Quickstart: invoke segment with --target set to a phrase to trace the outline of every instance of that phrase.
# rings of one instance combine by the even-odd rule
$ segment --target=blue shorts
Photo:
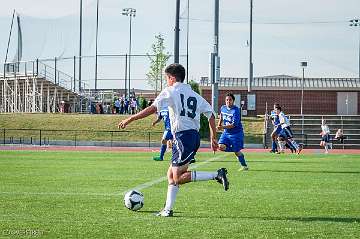
[[[196,153],[200,145],[200,136],[198,131],[196,130],[187,130],[185,131],[177,132],[173,140],[172,153],[172,157],[171,161],[173,166],[175,167],[182,166],[188,163],[193,159],[194,159]]]
[[[172,140],[173,138],[173,136],[170,130],[165,130],[163,134],[163,135],[162,139],[167,140]]]
[[[330,141],[330,136],[331,135],[327,134],[323,136],[322,137],[321,141],[323,141],[327,143]]]
[[[282,128],[282,130],[280,132],[279,136],[285,139],[293,138],[293,134],[290,128],[291,127],[284,127],[286,128]]]
[[[218,144],[222,144],[226,145],[226,148],[225,152],[238,152],[242,149],[244,148],[244,136],[243,132],[241,132],[234,134],[230,134],[223,132],[225,133],[222,133],[218,142]]]

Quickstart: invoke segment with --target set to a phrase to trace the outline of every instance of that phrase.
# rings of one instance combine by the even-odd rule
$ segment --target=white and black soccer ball
[[[130,190],[130,191],[126,193],[124,197],[124,201],[125,207],[129,209],[130,210],[136,211],[142,208],[144,204],[144,197],[142,193],[136,190]]]

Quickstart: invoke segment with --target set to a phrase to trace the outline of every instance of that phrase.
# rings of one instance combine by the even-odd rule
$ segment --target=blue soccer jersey
[[[169,113],[168,109],[163,109],[165,110],[161,110],[159,113],[159,116],[158,117],[162,119],[164,121],[164,125],[165,129],[171,131],[171,126],[170,122]]]
[[[236,134],[243,131],[242,123],[241,122],[240,109],[235,105],[233,105],[230,109],[225,105],[224,104],[221,108],[221,114],[224,126],[231,124],[235,125],[234,126],[233,128],[229,129],[224,129],[224,132],[228,134]]]
[[[276,113],[275,111],[271,111],[271,116],[273,123],[274,127],[276,127],[280,125],[280,121],[279,117]]]

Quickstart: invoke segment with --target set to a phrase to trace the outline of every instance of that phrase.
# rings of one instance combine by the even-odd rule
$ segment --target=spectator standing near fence
[[[119,114],[120,112],[120,102],[119,98],[117,98],[114,103],[115,110],[116,114]]]
[[[131,109],[131,114],[135,114],[136,110],[137,103],[135,98],[132,98],[131,101],[130,105]]]

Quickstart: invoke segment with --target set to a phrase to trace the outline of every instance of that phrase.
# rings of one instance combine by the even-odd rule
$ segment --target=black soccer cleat
[[[229,188],[229,183],[227,177],[227,172],[226,168],[221,168],[218,171],[217,170],[218,174],[215,178],[219,183],[223,185],[225,191],[227,191]]]

